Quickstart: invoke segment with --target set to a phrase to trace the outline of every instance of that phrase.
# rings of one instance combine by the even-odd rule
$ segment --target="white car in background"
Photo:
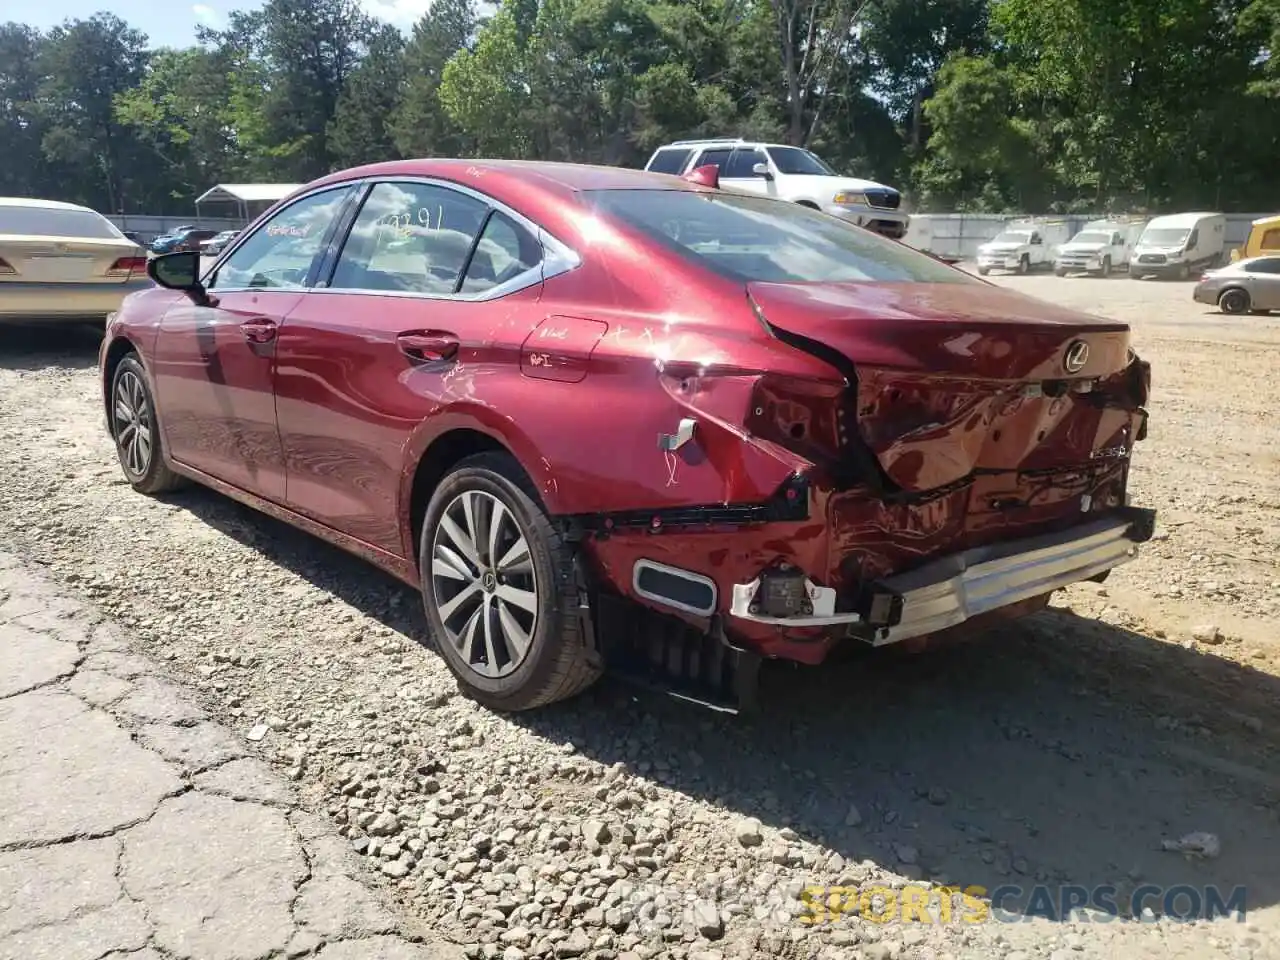
[[[721,188],[799,203],[825,212],[895,240],[900,240],[906,232],[911,218],[900,210],[901,194],[897,189],[872,181],[840,175],[810,151],[798,147],[737,139],[677,141],[657,149],[646,164],[645,171],[681,176],[701,166],[716,165]]]
[[[146,273],[147,253],[100,214],[87,207],[55,201],[0,197],[0,323],[32,321],[103,321],[109,313],[117,311],[126,295],[153,285]]]
[[[1012,271],[1023,274],[1040,267],[1052,267],[1057,257],[1059,248],[1070,239],[1069,224],[1065,220],[1029,218],[1012,221],[1004,225],[999,235],[978,247],[978,274],[985,276],[993,269]]]
[[[1127,269],[1132,251],[1145,225],[1145,220],[1122,220],[1100,219],[1088,223],[1060,249],[1055,264],[1055,272],[1059,277],[1073,273],[1096,273],[1106,278],[1115,269]]]

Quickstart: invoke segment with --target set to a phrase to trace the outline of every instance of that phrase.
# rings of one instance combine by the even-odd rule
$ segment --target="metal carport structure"
[[[273,204],[300,188],[303,184],[240,184],[227,183],[215,185],[195,200],[197,219],[201,214],[201,205],[213,203],[234,204],[237,214],[245,225]]]

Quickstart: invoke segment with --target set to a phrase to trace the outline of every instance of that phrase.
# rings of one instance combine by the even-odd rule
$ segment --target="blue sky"
[[[152,46],[185,46],[194,43],[196,24],[218,27],[224,24],[227,13],[236,9],[251,9],[261,5],[257,0],[196,0],[190,3],[179,0],[112,0],[44,0],[40,3],[10,4],[10,0],[0,0],[0,21],[13,19],[45,30],[67,19],[86,18],[99,11],[109,10],[149,36]],[[407,29],[430,7],[430,0],[360,0],[366,10],[378,18]]]

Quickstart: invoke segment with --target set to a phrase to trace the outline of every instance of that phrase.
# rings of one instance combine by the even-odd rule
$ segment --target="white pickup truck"
[[[1107,277],[1114,270],[1128,267],[1132,250],[1143,230],[1146,220],[1119,220],[1103,219],[1090,222],[1060,249],[1055,264],[1055,274],[1060,277],[1073,273],[1089,273]]]
[[[1033,219],[1012,221],[1004,226],[999,234],[991,240],[978,247],[978,274],[985,276],[993,269],[1013,271],[1024,275],[1037,267],[1053,266],[1059,247],[1069,239],[1069,224],[1064,220],[1050,220]]]

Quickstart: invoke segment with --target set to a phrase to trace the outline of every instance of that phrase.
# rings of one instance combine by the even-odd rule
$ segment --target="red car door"
[[[204,281],[212,299],[207,307],[183,300],[163,316],[153,358],[153,377],[170,453],[177,460],[225,482],[268,499],[283,502],[285,490],[283,453],[275,416],[274,379],[275,350],[281,323],[302,297],[305,284],[353,187],[344,186],[303,197],[264,222]]]
[[[466,394],[469,373],[509,348],[514,358],[520,343],[537,322],[541,251],[532,230],[473,196],[443,185],[420,182],[385,182],[373,184],[331,269],[288,315],[278,339],[276,377],[277,412],[287,472],[286,501],[292,508],[375,547],[404,556],[398,509],[406,443],[418,424],[448,397]]]

